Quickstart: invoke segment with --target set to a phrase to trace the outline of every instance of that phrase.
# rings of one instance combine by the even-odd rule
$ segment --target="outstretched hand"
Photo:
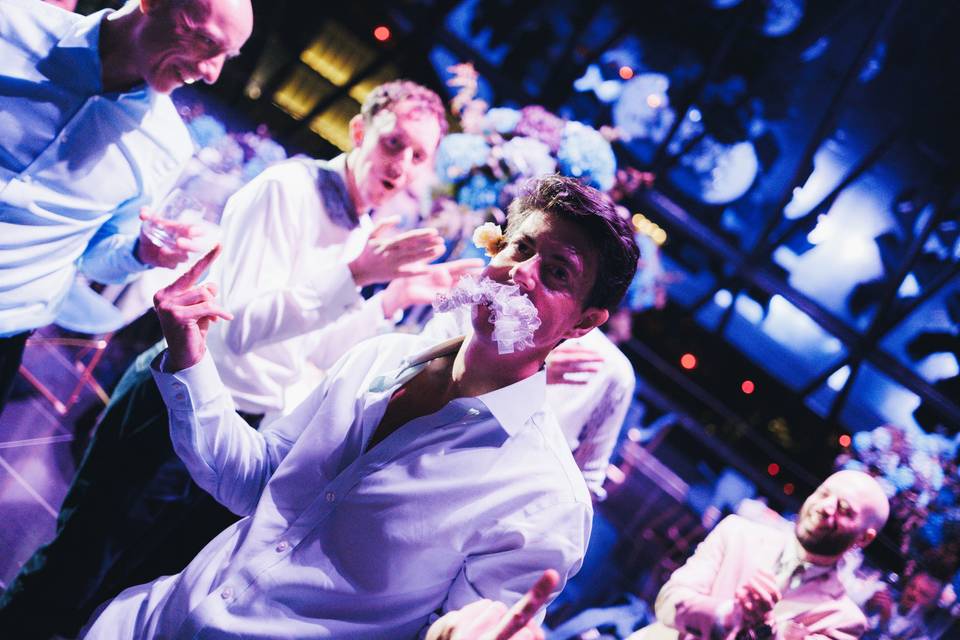
[[[154,304],[168,348],[166,363],[166,371],[171,373],[194,366],[205,354],[205,338],[211,323],[220,320],[232,320],[233,316],[218,305],[215,299],[217,288],[213,283],[195,284],[220,253],[221,248],[218,244],[200,259],[173,283],[154,294]]]
[[[463,259],[437,264],[426,265],[422,274],[407,276],[393,280],[384,291],[383,306],[385,317],[390,318],[398,311],[414,305],[432,303],[438,295],[449,292],[463,275],[480,273],[485,263],[479,259]]]
[[[444,241],[436,229],[428,228],[417,229],[390,236],[390,232],[400,221],[398,217],[391,217],[378,222],[372,231],[360,255],[348,264],[355,283],[359,286],[388,282],[400,277],[420,274],[426,271],[427,263],[443,254]]]
[[[426,640],[543,640],[544,636],[543,631],[533,618],[559,584],[559,575],[555,570],[547,569],[529,591],[509,610],[503,603],[489,600],[476,601],[456,611],[450,612],[435,622],[430,628],[426,636]]]

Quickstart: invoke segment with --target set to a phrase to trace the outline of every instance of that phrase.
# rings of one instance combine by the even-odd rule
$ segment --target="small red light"
[[[634,77],[634,72],[632,68],[628,66],[621,66],[619,69],[619,76],[624,80],[629,80]]]
[[[841,447],[849,447],[852,441],[851,436],[847,434],[842,434],[838,440]]]
[[[682,355],[680,360],[681,366],[685,369],[689,370],[694,369],[697,365],[697,359],[692,353],[686,353]]]
[[[750,380],[744,380],[741,385],[741,389],[743,393],[748,395],[753,393],[755,389],[755,384]]]
[[[373,32],[375,39],[381,42],[387,41],[391,36],[391,30],[386,26],[382,25],[376,27]]]
[[[776,463],[770,463],[767,468],[768,475],[775,476],[780,472],[780,466]]]
[[[792,483],[787,483],[783,486],[783,490],[784,494],[788,495],[788,496],[793,494],[795,490],[794,484]]]

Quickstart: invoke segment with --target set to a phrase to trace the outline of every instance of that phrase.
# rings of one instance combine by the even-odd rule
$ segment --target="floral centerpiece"
[[[920,558],[934,555],[952,567],[946,568],[952,573],[960,562],[960,477],[957,472],[958,441],[938,434],[927,433],[916,427],[906,428],[886,424],[870,431],[861,431],[853,435],[851,447],[837,458],[837,467],[864,471],[875,476],[890,498],[892,519],[895,523],[901,552],[908,558],[908,573]]]
[[[553,173],[576,178],[611,195],[615,202],[621,201],[638,189],[650,186],[654,176],[630,168],[618,169],[611,141],[617,139],[619,132],[611,127],[601,127],[600,131],[585,123],[562,119],[541,106],[532,105],[517,109],[505,107],[489,108],[485,101],[476,98],[478,74],[470,63],[450,67],[453,76],[448,83],[459,90],[451,101],[451,108],[460,121],[460,131],[446,135],[441,142],[436,157],[436,171],[439,182],[438,192],[434,194],[430,224],[436,225],[451,245],[451,254],[469,254],[475,249],[469,241],[471,231],[485,221],[504,222],[506,208],[525,179]],[[634,290],[645,291],[660,282],[660,262],[651,254],[657,251],[657,243],[645,243],[644,268],[659,269],[658,274],[647,271]],[[632,295],[630,300],[644,308],[663,296]]]

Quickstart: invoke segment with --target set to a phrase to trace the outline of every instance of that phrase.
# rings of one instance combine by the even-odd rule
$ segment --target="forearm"
[[[308,343],[309,360],[320,369],[328,369],[350,349],[364,340],[392,331],[395,327],[394,318],[385,318],[381,302],[381,295],[377,294],[352,308],[334,322],[313,333]]]
[[[135,278],[140,273],[147,270],[151,267],[142,263],[137,259],[134,253],[138,235],[128,235],[117,233],[95,238],[81,257],[79,263],[79,270],[92,280],[106,284],[122,284]]]
[[[262,291],[251,297],[234,302],[239,297],[236,293],[226,298],[226,306],[234,316],[234,320],[229,323],[224,332],[227,346],[237,354],[246,353],[258,347],[312,332],[331,324],[349,312],[362,300],[345,266],[339,265],[331,268],[325,276],[315,281],[274,290]]]
[[[244,422],[235,411],[230,396],[220,381],[209,353],[194,366],[171,374],[161,371],[165,352],[153,362],[152,372],[168,409],[171,437],[174,448],[197,484],[238,515],[251,514],[262,491],[282,456],[280,448]]]

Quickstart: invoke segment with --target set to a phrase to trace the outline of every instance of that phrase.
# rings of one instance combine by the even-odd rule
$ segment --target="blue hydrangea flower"
[[[514,172],[524,177],[535,177],[547,174],[553,174],[556,170],[556,162],[550,153],[550,149],[545,143],[529,137],[517,136],[503,144],[500,148],[501,155]]]
[[[867,451],[871,448],[873,441],[872,434],[868,431],[861,431],[854,434],[853,439],[853,448],[857,451],[862,453]]]
[[[495,131],[501,134],[508,134],[513,132],[521,118],[521,111],[510,108],[501,107],[497,108],[492,108],[487,111],[484,118],[484,129]]]
[[[564,175],[580,179],[592,186],[604,191],[609,190],[614,184],[616,168],[616,158],[608,141],[597,130],[578,122],[572,121],[565,124],[561,145],[557,155],[560,172]]]
[[[469,178],[466,183],[461,186],[457,193],[457,202],[474,210],[481,210],[498,206],[500,193],[504,186],[504,182],[496,181],[481,173],[476,173]]]
[[[437,151],[435,165],[438,178],[446,182],[454,182],[466,176],[473,168],[483,166],[488,160],[490,153],[490,147],[482,137],[477,135],[461,133],[448,134],[443,138]]]
[[[890,478],[891,482],[900,490],[905,490],[911,488],[915,483],[916,477],[913,471],[909,467],[901,466],[896,469]]]
[[[194,118],[187,124],[188,129],[193,139],[199,148],[211,146],[218,140],[227,134],[226,129],[216,118],[205,114]]]

